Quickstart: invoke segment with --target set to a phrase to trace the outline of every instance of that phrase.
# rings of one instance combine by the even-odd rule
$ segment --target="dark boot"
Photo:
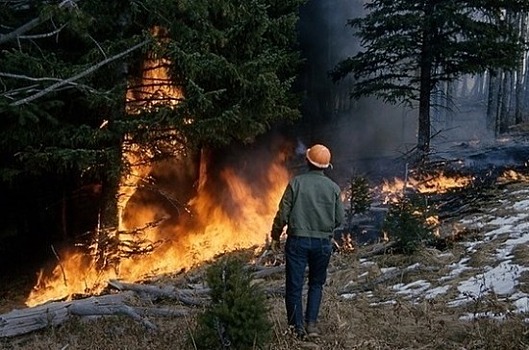
[[[308,322],[306,326],[306,332],[308,336],[308,337],[315,338],[320,336],[321,334],[320,330],[319,329],[316,324],[317,323],[312,322]]]

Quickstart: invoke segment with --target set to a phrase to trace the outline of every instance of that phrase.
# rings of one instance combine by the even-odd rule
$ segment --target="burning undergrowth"
[[[443,218],[440,222],[440,234],[459,236],[448,247],[421,247],[412,255],[404,255],[386,250],[376,252],[376,247],[387,243],[356,245],[354,251],[338,251],[333,255],[321,316],[323,335],[312,347],[323,349],[397,349],[405,348],[444,349],[516,349],[527,345],[523,307],[527,285],[527,262],[523,248],[526,238],[527,217],[525,199],[527,193],[524,172],[508,169],[488,183],[480,182],[438,193],[424,193],[432,203],[445,204]],[[101,333],[102,323],[92,324],[69,323],[61,330],[39,332],[39,341],[27,338],[22,347],[6,343],[9,349],[29,348],[44,349],[52,344],[82,349],[119,348],[132,344],[156,349],[184,346],[183,341],[195,326],[195,317],[165,319],[150,317],[162,330],[151,335],[132,320],[103,321],[106,332]],[[283,300],[279,293],[268,298],[275,336],[269,349],[298,349],[307,346],[288,334],[285,320]],[[157,281],[174,286],[189,286],[201,269],[189,269],[181,274],[171,274]],[[276,273],[258,279],[268,288],[280,290],[283,283],[282,274]],[[463,203],[453,199],[464,196],[469,204],[462,210],[455,209]],[[252,256],[256,251],[250,248],[248,256]],[[382,207],[382,200],[372,204]],[[172,304],[165,299],[163,305]],[[94,334],[93,339],[85,334]],[[228,207],[234,204],[228,200]]]
[[[495,190],[500,190],[511,183],[526,182],[528,178],[528,170],[525,165],[509,167],[496,167],[484,169],[473,169],[462,166],[463,162],[434,162],[422,165],[418,168],[410,169],[406,166],[401,177],[390,179],[383,179],[378,183],[370,185],[364,193],[358,193],[359,176],[345,183],[344,194],[345,201],[349,206],[346,225],[337,232],[337,238],[342,243],[352,240],[354,246],[390,240],[387,230],[388,212],[394,217],[404,231],[411,231],[401,226],[407,210],[417,219],[416,226],[424,225],[425,230],[431,231],[437,238],[429,241],[434,245],[443,245],[458,239],[458,235],[473,234],[465,230],[448,229],[442,225],[443,221],[456,219],[479,211],[480,205],[494,199]],[[355,209],[360,204],[361,210]]]
[[[26,301],[30,307],[47,301],[74,297],[78,295],[93,295],[102,291],[110,278],[137,281],[159,274],[184,271],[213,258],[220,253],[250,247],[262,247],[266,244],[271,223],[284,187],[291,175],[286,165],[292,146],[279,142],[265,152],[257,149],[231,150],[227,156],[212,152],[202,152],[193,194],[186,192],[188,199],[184,203],[177,183],[171,183],[171,179],[182,179],[178,169],[186,170],[185,162],[176,166],[163,162],[144,174],[144,180],[136,182],[135,191],[130,193],[122,213],[119,228],[98,228],[92,240],[77,247],[55,252],[57,260],[51,268],[41,270],[37,284]],[[514,181],[522,181],[527,175],[514,169],[506,169],[492,181],[493,172],[487,172],[488,178],[470,174],[460,169],[442,168],[438,164],[429,168],[406,169],[402,178],[395,178],[370,187],[366,179],[356,178],[348,182],[342,181],[345,202],[348,206],[348,219],[346,225],[336,232],[336,248],[341,251],[352,251],[360,245],[386,241],[392,239],[387,232],[387,218],[392,206],[411,196],[420,197],[425,206],[417,212],[433,212],[421,219],[436,233],[435,244],[453,242],[468,231],[442,228],[441,221],[479,210],[477,203],[486,200],[491,186],[502,186]],[[402,216],[393,214],[401,222]]]
[[[138,193],[131,194],[124,209],[121,222],[122,228],[99,228],[92,240],[81,247],[56,253],[57,263],[49,271],[41,271],[38,282],[28,299],[27,304],[33,306],[47,301],[68,298],[78,295],[92,295],[101,292],[109,279],[140,280],[159,274],[183,271],[206,261],[221,253],[254,246],[261,247],[265,245],[277,204],[290,175],[286,167],[287,148],[281,145],[267,153],[257,149],[249,151],[235,163],[232,159],[221,158],[213,152],[202,152],[201,163],[195,194],[182,207],[172,210],[171,206],[155,204],[152,197],[144,194],[152,192],[152,187],[137,186]]]

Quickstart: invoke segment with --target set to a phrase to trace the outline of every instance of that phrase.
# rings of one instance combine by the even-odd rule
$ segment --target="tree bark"
[[[420,76],[419,109],[418,132],[418,140],[417,147],[422,158],[429,153],[430,149],[431,128],[430,111],[432,84],[432,61],[431,44],[432,36],[431,25],[428,21],[428,19],[434,11],[434,6],[428,1],[424,9],[426,21],[424,25],[420,61]]]
[[[515,101],[515,124],[520,124],[524,122],[524,102],[522,99],[524,95],[523,91],[524,87],[524,57],[526,54],[524,51],[518,59],[518,66],[516,74]],[[527,35],[527,13],[521,13],[517,15],[521,18],[519,18],[519,27],[520,35],[522,42],[525,42]]]
[[[6,314],[0,315],[0,337],[10,337],[31,332],[48,327],[60,325],[77,313],[82,316],[95,315],[110,314],[110,309],[114,307],[114,314],[132,313],[132,311],[124,308],[126,301],[130,299],[133,293],[121,293],[119,294],[107,295],[72,301],[53,302],[30,308],[18,310],[14,310]]]
[[[487,129],[493,131],[495,136],[498,136],[498,127],[497,104],[497,96],[499,88],[499,80],[497,72],[490,70],[487,72],[488,78],[488,85],[487,108],[487,112],[486,121]]]

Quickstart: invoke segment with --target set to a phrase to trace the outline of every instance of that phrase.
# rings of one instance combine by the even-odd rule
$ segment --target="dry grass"
[[[491,319],[461,320],[460,316],[465,313],[476,314],[485,310],[501,313],[507,312],[507,305],[491,296],[477,300],[469,306],[458,308],[447,307],[443,296],[432,300],[417,303],[397,298],[388,288],[394,281],[376,287],[368,298],[363,293],[352,299],[346,299],[338,295],[340,289],[352,281],[359,282],[359,276],[365,272],[373,274],[381,273],[371,265],[360,264],[355,254],[334,256],[330,271],[329,282],[325,290],[320,317],[323,336],[312,342],[303,342],[296,339],[288,332],[283,300],[279,298],[269,298],[269,316],[273,324],[274,336],[267,350],[314,349],[353,350],[416,349],[470,350],[529,349],[528,327],[522,316],[513,316],[501,321]],[[195,316],[183,318],[154,317],[150,319],[160,328],[156,331],[147,331],[140,325],[127,317],[109,317],[90,320],[74,319],[64,325],[9,339],[0,339],[0,349],[12,350],[29,349],[35,350],[66,349],[72,350],[175,349],[194,349],[191,337],[195,328]],[[386,266],[406,266],[417,261],[440,268],[458,258],[452,254],[441,255],[425,249],[412,257],[396,256],[378,256],[379,263]],[[412,278],[428,280],[432,275],[432,271],[418,271]],[[267,285],[282,284],[282,275],[277,275],[266,281]]]
[[[335,297],[332,289],[328,287],[321,313],[322,329],[325,335],[312,343],[299,341],[289,334],[286,327],[282,300],[271,300],[270,316],[274,325],[274,338],[268,350],[305,349],[309,348],[320,349],[454,349],[525,349],[529,347],[529,343],[526,338],[527,328],[522,319],[512,318],[499,322],[485,319],[469,322],[460,321],[456,310],[448,309],[441,303],[432,302],[414,305],[401,300],[392,305],[372,306],[368,300],[345,300]],[[0,348],[5,349],[33,349],[37,350],[60,349],[108,350],[139,349],[194,349],[193,345],[189,341],[189,336],[194,328],[194,319],[167,319],[153,319],[161,328],[155,332],[148,332],[135,322],[127,318],[113,317],[87,322],[74,320],[56,329],[49,329],[14,339],[0,341]]]

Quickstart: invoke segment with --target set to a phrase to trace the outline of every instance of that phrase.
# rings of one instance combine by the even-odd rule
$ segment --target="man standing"
[[[324,170],[330,166],[331,154],[328,148],[320,144],[315,144],[306,151],[306,158],[309,171],[290,180],[282,196],[277,213],[274,219],[271,232],[272,244],[272,249],[277,250],[279,246],[279,240],[284,227],[287,226],[287,238],[285,246],[286,272],[286,288],[285,303],[289,327],[294,327],[297,337],[302,337],[306,334],[311,337],[318,337],[320,332],[317,327],[317,323],[322,297],[322,291],[327,275],[327,269],[332,251],[332,245],[331,240],[334,229],[341,225],[344,219],[344,208],[340,196],[340,187],[324,174]],[[305,270],[308,265],[308,291],[305,314],[303,316],[302,295],[304,283]]]

